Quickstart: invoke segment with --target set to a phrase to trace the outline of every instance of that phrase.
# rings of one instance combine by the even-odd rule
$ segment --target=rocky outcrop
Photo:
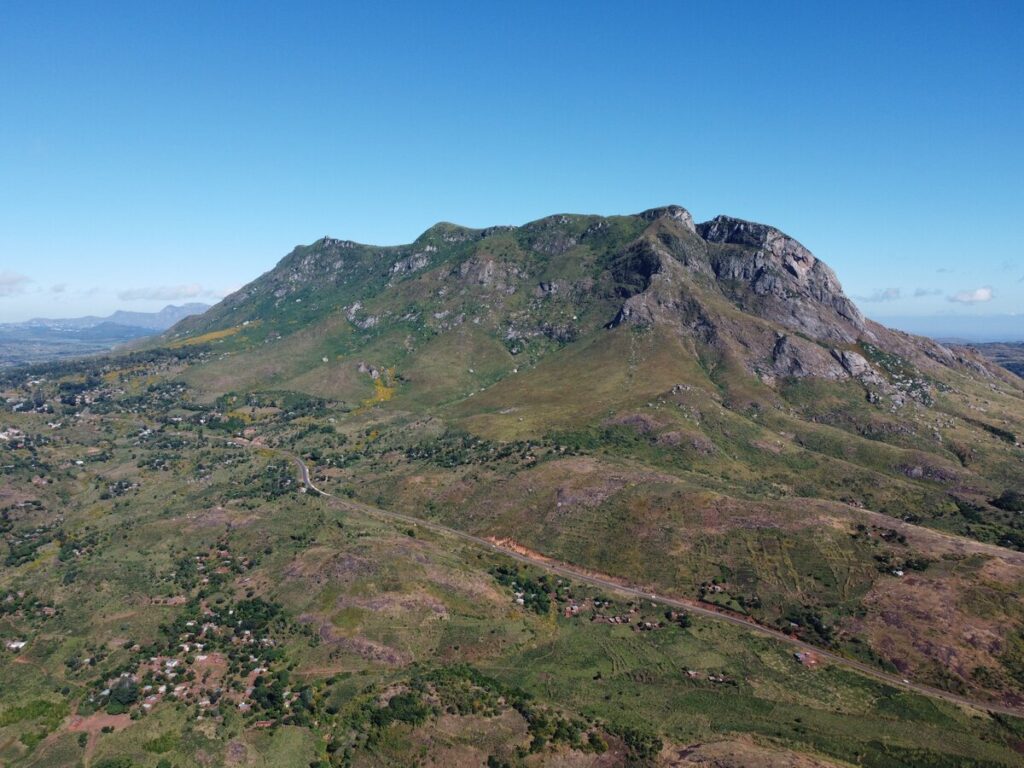
[[[824,348],[803,339],[786,334],[778,333],[771,354],[770,371],[773,376],[784,377],[802,378],[811,376],[833,380],[845,378],[847,374]]]
[[[403,258],[401,258],[392,265],[390,273],[393,278],[403,276],[420,270],[428,265],[432,254],[437,252],[437,247],[432,245],[427,245],[423,249]]]
[[[526,276],[525,272],[519,265],[485,256],[473,256],[456,267],[451,274],[463,282],[472,284],[501,293],[511,294],[517,290],[520,280]]]
[[[723,216],[697,225],[697,231],[705,241],[719,247],[709,250],[709,260],[722,289],[742,307],[819,339],[851,343],[866,335],[870,337],[863,314],[844,293],[834,272],[800,243],[772,227]]]
[[[668,206],[650,209],[638,214],[639,218],[649,221],[656,221],[660,219],[666,219],[676,222],[689,231],[695,233],[697,232],[692,216],[689,211],[682,207],[677,205],[670,205]]]

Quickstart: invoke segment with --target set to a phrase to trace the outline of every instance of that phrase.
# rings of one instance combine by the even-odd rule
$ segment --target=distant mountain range
[[[135,312],[119,310],[106,317],[92,316],[59,319],[37,318],[19,323],[0,324],[0,366],[37,362],[82,355],[108,350],[117,345],[161,332],[187,317],[205,312],[210,306],[202,303],[189,303],[182,305],[169,305],[157,312]]]
[[[979,343],[1024,342],[1024,314],[1010,315],[950,315],[914,316],[889,316],[875,318],[880,322],[892,327],[911,333],[930,337],[942,342],[959,343]]]
[[[136,312],[119,310],[105,317],[91,316],[58,319],[36,318],[20,323],[0,324],[0,332],[15,328],[22,329],[47,328],[57,330],[74,330],[92,328],[104,325],[112,325],[158,332],[165,330],[186,317],[204,313],[211,305],[196,302],[179,305],[168,305],[156,312]]]

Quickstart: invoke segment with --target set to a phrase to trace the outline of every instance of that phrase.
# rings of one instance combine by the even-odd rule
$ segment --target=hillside
[[[378,247],[328,238],[294,249],[277,266],[203,314],[182,320],[149,349],[118,357],[15,371],[5,374],[3,521],[0,637],[23,642],[0,659],[0,759],[19,765],[75,765],[126,756],[134,764],[359,765],[612,765],[1003,766],[1019,762],[1024,715],[1024,381],[976,353],[887,329],[865,317],[825,263],[778,229],[723,216],[698,224],[678,205],[627,216],[554,215],[525,225],[473,229],[438,223],[408,246]]]

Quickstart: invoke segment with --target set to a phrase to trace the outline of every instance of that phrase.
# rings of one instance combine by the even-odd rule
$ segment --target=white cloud
[[[983,287],[970,290],[966,290],[960,291],[948,297],[950,302],[969,304],[989,302],[993,297],[993,290],[989,287]]]
[[[51,286],[50,291],[55,294],[64,293],[67,289],[68,286],[67,283],[59,283]]]
[[[26,276],[8,270],[0,271],[0,297],[15,295],[24,291],[27,286],[32,280]]]
[[[119,291],[117,295],[119,299],[125,301],[150,300],[171,301],[185,299],[192,299],[210,295],[209,291],[197,283],[172,286],[155,286]]]
[[[916,298],[941,295],[943,290],[939,289],[933,289],[917,288],[914,293],[914,297]]]
[[[874,302],[885,302],[897,300],[901,298],[901,288],[888,288],[883,290],[879,290],[870,296],[864,298],[863,301]]]

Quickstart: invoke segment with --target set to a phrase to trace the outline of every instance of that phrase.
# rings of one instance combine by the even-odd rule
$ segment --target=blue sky
[[[0,320],[160,307],[169,301],[211,300],[266,271],[294,245],[329,235],[382,244],[408,242],[438,219],[476,226],[527,221],[553,212],[625,213],[672,202],[687,206],[699,221],[722,212],[773,224],[799,239],[836,269],[848,293],[874,317],[1005,316],[1024,311],[1024,242],[1018,232],[1024,206],[1024,58],[1018,37],[1024,21],[1021,3],[898,3],[710,3],[637,5],[622,3],[410,4],[46,3],[9,1],[0,13]]]

